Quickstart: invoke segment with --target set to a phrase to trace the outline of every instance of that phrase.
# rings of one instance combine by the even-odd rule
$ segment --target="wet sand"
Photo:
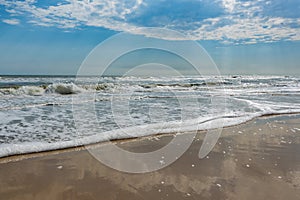
[[[177,161],[163,169],[154,172],[141,174],[130,174],[117,171],[104,165],[96,159],[84,148],[76,148],[62,151],[58,151],[22,156],[17,156],[0,159],[0,199],[39,199],[48,200],[61,199],[102,199],[106,200],[115,199],[168,199],[172,200],[181,199],[210,199],[214,200],[221,199],[239,200],[248,199],[291,199],[300,200],[300,115],[280,115],[282,116],[262,117],[238,126],[225,128],[213,151],[205,159],[198,159],[198,153],[206,132],[199,132],[190,148]],[[171,134],[166,136],[158,136],[117,142],[120,147],[135,152],[146,152],[160,148],[175,136]],[[102,149],[104,145],[100,145]]]

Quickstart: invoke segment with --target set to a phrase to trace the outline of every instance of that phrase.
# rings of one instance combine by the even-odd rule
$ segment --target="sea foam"
[[[23,77],[3,78],[0,82],[0,157],[12,155],[60,149],[91,144],[111,140],[145,136],[159,134],[185,132],[218,128],[240,124],[259,116],[277,114],[296,113],[300,111],[300,98],[299,77],[261,76],[209,77],[171,77],[167,78],[151,77],[102,77],[95,85],[94,78],[87,77],[81,82],[75,82],[73,77],[37,77],[31,78]],[[79,119],[84,126],[82,130],[77,130],[74,122],[73,111],[74,106],[80,106],[83,116]],[[97,118],[96,126],[89,128],[92,120],[88,117],[91,110],[84,110],[92,104]],[[74,97],[93,95],[94,99],[84,99],[74,102]],[[187,118],[183,118],[183,110]]]
[[[66,141],[50,143],[40,142],[26,142],[18,144],[0,144],[0,157],[7,157],[7,156],[24,154],[41,152],[55,150],[77,147],[113,140],[121,139],[125,139],[155,135],[160,135],[172,133],[175,134],[179,133],[182,134],[198,131],[205,130],[207,131],[241,124],[249,121],[261,116],[269,115],[288,114],[300,114],[300,109],[292,112],[289,110],[285,110],[274,112],[268,112],[257,114],[236,116],[232,115],[219,116],[215,117],[202,117],[197,119],[191,120],[184,122],[171,122],[151,124],[126,128],[103,132],[95,135],[87,136],[82,138],[74,139],[70,141]]]

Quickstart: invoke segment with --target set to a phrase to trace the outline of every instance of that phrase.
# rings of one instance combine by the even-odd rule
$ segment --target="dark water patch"
[[[23,86],[37,86],[42,88],[44,89],[48,88],[46,87],[52,83],[48,82],[0,82],[0,89],[7,89],[11,88],[14,89],[18,89]]]

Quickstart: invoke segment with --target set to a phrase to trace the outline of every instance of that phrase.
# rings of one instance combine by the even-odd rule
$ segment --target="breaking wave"
[[[300,77],[235,77],[224,77],[221,81],[217,78],[212,77],[168,78],[145,78],[127,77],[105,78],[101,79],[95,84],[92,78],[87,78],[79,82],[74,82],[74,77],[34,77],[30,78],[18,77],[0,79],[0,157],[12,155],[45,151],[80,146],[115,139],[120,139],[174,132],[201,130],[239,124],[263,115],[294,113],[300,111]],[[97,116],[97,126],[94,131],[85,130],[78,132],[74,126],[73,105],[73,98],[89,95],[91,91],[96,93],[93,99]],[[215,101],[226,97],[225,110],[212,107],[211,99],[213,95]],[[83,116],[82,123],[87,126],[92,125],[88,114]],[[112,96],[116,97],[114,103],[128,103],[128,110],[122,109],[121,104],[111,104]],[[85,107],[88,103],[83,97],[76,105]],[[179,124],[183,110],[189,119]],[[112,112],[112,105],[116,112],[120,112],[116,122]],[[225,102],[218,101],[221,108]],[[89,109],[81,111],[89,113]],[[185,102],[181,106],[179,102]]]
[[[72,83],[63,84],[59,83],[61,84],[52,84],[47,87],[45,91],[47,93],[56,93],[64,95],[71,94],[75,94],[80,93],[85,90],[84,89],[79,87],[76,85]]]
[[[0,88],[0,94],[5,95],[22,95],[39,96],[45,94],[54,93],[64,95],[75,94],[80,93],[86,90],[85,88],[82,88],[73,83],[55,83],[47,86],[48,85],[32,86],[16,86],[5,88]]]

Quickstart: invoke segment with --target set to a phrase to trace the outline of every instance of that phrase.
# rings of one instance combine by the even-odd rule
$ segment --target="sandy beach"
[[[300,0],[269,0],[265,1],[237,0],[125,0],[59,0],[51,1],[29,0],[0,0],[0,147],[0,200],[233,200],[300,200]]]
[[[236,126],[224,128],[222,135],[217,144],[207,157],[203,159],[198,158],[199,149],[205,135],[205,131],[199,132],[190,148],[177,161],[163,169],[154,172],[141,174],[130,174],[117,171],[106,166],[97,160],[84,148],[78,148],[19,156],[8,157],[0,159],[0,199],[8,200],[13,199],[52,199],[80,199],[84,200],[91,199],[173,199],[228,199],[232,200],[251,199],[300,199],[300,115],[280,115],[278,116],[261,117],[246,123]],[[175,136],[172,134],[163,136],[156,136],[138,139],[117,141],[118,146],[134,152],[147,152],[157,149],[170,141]]]

